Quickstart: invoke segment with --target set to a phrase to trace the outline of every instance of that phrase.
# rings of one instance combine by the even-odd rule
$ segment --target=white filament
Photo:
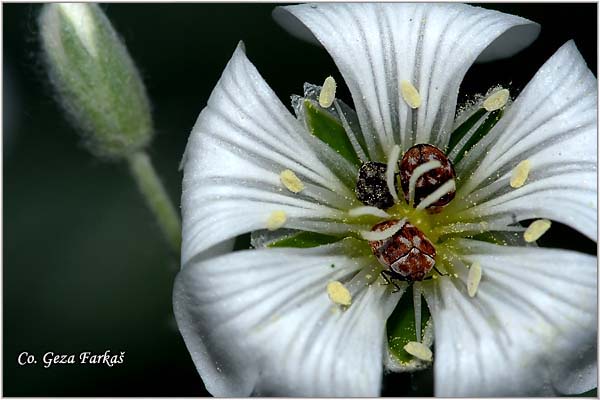
[[[456,189],[454,178],[446,182],[436,190],[420,202],[416,208],[418,210],[424,209],[437,201],[442,197],[452,191]]]
[[[413,302],[414,308],[415,326],[416,336],[417,342],[421,342],[421,285],[416,281],[413,285]]]
[[[371,241],[375,241],[384,240],[392,236],[398,232],[404,225],[406,219],[403,219],[393,226],[382,231],[360,231],[361,236],[366,240]]]
[[[346,118],[339,105],[336,99],[333,103],[338,114],[343,127],[357,155],[362,162],[368,161],[367,157],[359,143],[355,134],[348,123]]]
[[[415,168],[409,181],[409,204],[411,207],[414,203],[415,192],[416,184],[419,178],[426,173],[436,168],[441,167],[441,163],[437,160],[433,160],[420,165]]]
[[[399,201],[396,189],[395,180],[395,175],[397,163],[400,155],[400,148],[398,145],[394,145],[388,157],[387,167],[386,172],[386,180],[389,192],[391,193],[395,201],[395,202]]]
[[[370,215],[379,217],[384,218],[388,218],[391,216],[384,211],[376,207],[370,206],[360,206],[362,207],[357,207],[349,210],[348,213],[350,217],[356,217],[366,215]]]
[[[507,226],[505,224],[495,223],[489,223],[485,221],[482,221],[478,223],[453,223],[440,228],[436,229],[436,232],[440,235],[455,234],[467,232],[477,232],[496,231],[519,232],[524,232],[525,228],[521,227],[517,227]]]

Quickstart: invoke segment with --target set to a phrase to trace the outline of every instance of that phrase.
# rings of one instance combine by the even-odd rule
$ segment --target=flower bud
[[[85,143],[94,154],[102,157],[117,158],[125,156],[145,146],[151,138],[153,131],[150,107],[145,88],[133,61],[106,16],[96,4],[84,3],[56,3],[44,5],[39,18],[41,42],[51,82],[56,90],[60,102],[75,126],[85,136]]]

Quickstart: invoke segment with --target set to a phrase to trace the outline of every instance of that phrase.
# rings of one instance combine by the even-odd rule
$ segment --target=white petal
[[[340,209],[350,208],[354,194],[347,186],[352,186],[357,174],[356,169],[335,152],[309,134],[287,110],[249,62],[240,46],[235,52],[194,127],[187,146],[184,158],[184,173],[182,203],[183,227],[182,265],[203,251],[223,241],[249,231],[263,228],[272,211],[284,211],[288,217],[285,227],[309,230],[327,230],[340,232],[347,229],[341,224],[322,224],[322,220],[340,218]],[[292,193],[281,184],[280,173],[288,168],[302,180],[304,188],[299,194]]]
[[[595,387],[596,383],[589,372],[596,368],[597,306],[596,258],[571,251],[501,246],[480,242],[463,240],[459,243],[465,250],[464,260],[467,264],[479,262],[482,268],[483,275],[476,297],[468,297],[465,282],[467,272],[459,268],[461,280],[441,279],[438,285],[428,287],[424,292],[434,320],[436,344],[436,357],[434,371],[436,396],[513,396],[554,395],[567,390],[569,394],[582,392]]]
[[[486,9],[456,4],[384,4],[374,3],[332,4],[320,3],[279,8],[274,11],[274,18],[293,34],[309,40],[316,38],[333,57],[351,92],[371,158],[383,162],[394,143],[401,144],[405,150],[414,143],[428,142],[443,148],[448,140],[454,116],[459,86],[467,70],[483,50],[489,48],[488,55],[511,55],[529,44],[538,34],[539,26],[521,18]],[[423,104],[413,111],[401,97],[400,81],[409,81],[418,91]],[[515,34],[521,39],[514,41]]]
[[[213,395],[234,397],[251,395],[310,396],[379,396],[382,373],[385,320],[392,311],[399,294],[390,295],[391,288],[374,283],[368,287],[363,270],[357,274],[358,270],[373,258],[352,258],[347,243],[310,249],[278,249],[242,251],[190,265],[180,271],[174,288],[174,309],[178,324],[194,362],[207,388]],[[335,280],[343,282],[352,294],[352,305],[345,309],[332,303],[326,292],[327,283]]]
[[[464,213],[477,216],[489,216],[508,223],[531,218],[548,218],[562,222],[580,231],[590,238],[597,239],[597,82],[572,41],[564,45],[544,64],[497,125],[480,144],[474,148],[456,168],[458,176],[477,164],[477,169],[457,193],[454,207],[459,208],[477,202],[477,206]],[[530,160],[531,169],[525,184],[517,189],[510,187],[510,178],[513,170],[522,160]]]

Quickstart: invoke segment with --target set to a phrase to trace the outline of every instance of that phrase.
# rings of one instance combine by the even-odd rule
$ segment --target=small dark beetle
[[[404,194],[405,200],[409,203],[409,182],[414,170],[419,166],[430,161],[439,161],[441,166],[425,173],[416,182],[414,202],[415,207],[425,198],[432,193],[442,185],[451,179],[455,179],[455,172],[452,164],[443,152],[435,146],[427,144],[418,144],[407,150],[399,163],[401,184]],[[428,211],[434,213],[438,212],[453,199],[456,191],[452,191],[442,197],[427,208]]]
[[[358,200],[368,206],[373,206],[382,209],[386,209],[394,205],[394,200],[387,186],[386,175],[387,165],[382,163],[369,161],[361,165],[355,191]],[[396,185],[396,190],[398,189]]]
[[[401,223],[403,224],[400,230],[387,239],[368,242],[374,254],[382,265],[387,268],[381,273],[387,277],[411,282],[418,281],[422,281],[435,265],[436,250],[430,240],[416,227],[408,222],[396,220],[388,220],[373,226],[371,231],[382,231]]]

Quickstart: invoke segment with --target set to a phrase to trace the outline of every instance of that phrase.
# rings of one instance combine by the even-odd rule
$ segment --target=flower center
[[[361,211],[376,215],[373,209],[379,209],[387,220],[373,226],[370,232],[362,232],[362,237],[368,241],[374,255],[384,268],[384,275],[388,278],[412,282],[427,279],[430,273],[442,274],[436,267],[436,244],[439,238],[436,228],[440,219],[439,215],[455,195],[455,173],[452,164],[441,150],[429,144],[419,144],[408,149],[399,161],[400,148],[395,145],[390,153],[387,164],[372,162],[364,162],[360,168],[356,189],[357,198],[367,206]],[[398,179],[403,193],[403,200],[398,197]]]

